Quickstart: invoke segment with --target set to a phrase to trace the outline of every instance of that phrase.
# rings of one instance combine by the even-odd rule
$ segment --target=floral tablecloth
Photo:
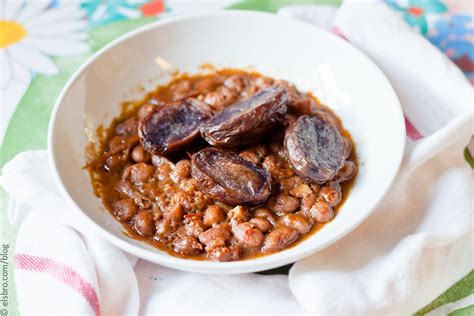
[[[224,0],[193,1],[135,0],[88,0],[84,1],[68,0],[0,0],[0,168],[17,153],[25,150],[45,148],[48,122],[55,100],[66,81],[81,64],[96,51],[115,38],[133,29],[156,20],[185,12],[226,9],[242,9],[275,12],[282,7],[299,3],[311,4],[338,5],[341,0],[248,0],[244,1]],[[472,0],[443,1],[439,0],[386,0],[386,4],[403,16],[405,20],[456,63],[464,72],[474,85],[474,27],[472,13],[474,9]],[[437,309],[441,306],[452,304],[453,315],[474,315],[474,271],[456,283],[432,303],[417,313],[421,315]],[[0,190],[0,210],[1,242],[13,249],[15,240],[15,229],[8,224],[6,217],[7,196]],[[9,307],[10,314],[17,314],[13,284],[13,267],[9,266],[10,278]],[[466,149],[465,154],[467,162],[473,165],[471,154]]]

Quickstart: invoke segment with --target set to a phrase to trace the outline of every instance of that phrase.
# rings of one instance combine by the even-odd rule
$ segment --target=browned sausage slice
[[[188,144],[199,134],[199,130],[202,124],[210,118],[210,112],[206,105],[198,100],[191,99],[187,99],[182,101],[168,105],[158,107],[140,122],[138,132],[143,147],[152,154],[164,154],[179,149]]]
[[[338,130],[335,126],[315,116],[303,115],[288,127],[285,134],[285,145],[290,163],[297,174],[311,181],[318,183],[323,183],[332,179],[337,175],[339,170],[343,167],[345,160],[345,152],[343,139]]]
[[[191,172],[192,176],[197,182],[200,189],[212,198],[230,205],[237,205],[242,204],[253,205],[257,205],[265,202],[270,194],[271,178],[267,172],[239,156],[233,152],[212,148],[207,148],[195,153],[192,157],[192,168]]]
[[[286,105],[288,97],[287,91],[280,87],[271,87],[261,91],[250,97],[234,104],[226,108],[214,117],[206,124],[201,127],[201,134],[206,141],[213,146],[230,147],[257,142],[261,137],[265,135],[274,124],[282,119],[288,109]]]

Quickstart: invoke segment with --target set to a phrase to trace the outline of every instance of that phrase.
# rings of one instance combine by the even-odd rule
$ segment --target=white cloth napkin
[[[424,39],[410,30],[401,19],[382,4],[344,3],[336,14],[334,23],[347,39],[371,57],[385,73],[395,88],[411,125],[411,138],[424,138],[408,142],[403,166],[392,190],[375,212],[359,228],[329,248],[295,264],[288,276],[267,276],[252,274],[229,276],[200,275],[172,270],[140,260],[126,254],[102,240],[84,224],[61,198],[51,178],[50,167],[44,151],[22,153],[3,167],[0,183],[10,196],[10,220],[20,226],[15,248],[16,257],[15,280],[20,311],[24,313],[69,313],[113,315],[189,312],[224,312],[297,313],[305,310],[323,315],[384,314],[412,313],[429,302],[473,268],[472,221],[472,174],[462,157],[462,151],[472,134],[472,89],[460,71]],[[301,7],[285,8],[285,15],[300,16]],[[305,19],[311,22],[311,15],[305,14]],[[326,26],[328,15],[323,14]]]

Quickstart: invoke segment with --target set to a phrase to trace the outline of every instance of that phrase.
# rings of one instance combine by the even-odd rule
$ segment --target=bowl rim
[[[120,36],[104,46],[86,60],[71,76],[61,91],[54,106],[49,123],[47,139],[47,149],[49,161],[52,168],[53,177],[62,196],[77,213],[104,239],[126,252],[153,263],[160,264],[175,269],[192,272],[219,274],[231,274],[255,272],[271,269],[295,262],[319,251],[338,241],[356,228],[374,211],[390,190],[399,172],[404,155],[406,138],[404,117],[398,97],[389,81],[377,65],[359,49],[330,32],[306,22],[266,12],[241,10],[223,10],[221,11],[203,12],[183,14],[158,20],[137,28]],[[64,184],[57,166],[54,147],[54,138],[58,112],[65,97],[71,87],[96,59],[120,43],[139,34],[170,24],[198,18],[209,18],[228,15],[245,17],[252,16],[278,19],[292,23],[296,23],[315,28],[343,44],[375,67],[374,71],[378,71],[388,84],[398,105],[397,109],[400,126],[398,138],[399,143],[394,145],[397,149],[398,156],[394,157],[396,167],[389,183],[375,204],[371,206],[369,210],[355,221],[346,229],[337,233],[331,238],[318,245],[283,258],[272,260],[273,255],[268,255],[260,258],[229,262],[217,262],[186,259],[151,251],[121,239],[113,235],[87,215],[75,201],[69,193]]]

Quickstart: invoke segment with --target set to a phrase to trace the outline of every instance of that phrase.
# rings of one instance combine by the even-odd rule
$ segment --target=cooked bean
[[[295,122],[288,127],[285,133],[285,145],[290,163],[297,174],[315,183],[322,183],[330,180],[334,178],[343,166],[345,159],[342,137],[337,128],[315,116],[302,115]]]
[[[152,212],[148,211],[143,211],[134,216],[134,228],[138,234],[139,233],[142,236],[146,237],[150,237],[154,235],[155,231],[155,221],[154,221]]]
[[[311,224],[306,218],[301,215],[297,214],[287,214],[281,218],[281,223],[286,226],[292,228],[296,229],[300,234],[305,234],[309,232],[311,228]]]
[[[262,233],[266,233],[272,228],[272,224],[266,219],[262,217],[254,217],[256,218],[252,218],[249,222],[255,227],[259,229]]]
[[[187,235],[190,236],[199,237],[200,234],[205,230],[205,226],[200,216],[193,216],[186,218],[184,222],[185,224],[185,230]],[[187,214],[184,216],[190,215],[192,214]]]
[[[122,161],[118,155],[113,155],[109,157],[108,157],[105,162],[105,166],[106,170],[111,171],[118,169],[121,166],[122,162]]]
[[[180,187],[187,193],[194,193],[197,187],[197,183],[195,179],[190,178],[185,180],[181,183],[180,182]]]
[[[258,228],[254,228],[249,222],[244,222],[232,227],[232,232],[235,238],[243,248],[257,248],[261,246],[263,242],[264,238],[263,234]]]
[[[229,219],[229,221],[232,225],[237,224],[248,221],[250,217],[250,215],[246,208],[242,206],[236,206],[236,207],[230,210],[227,215]]]
[[[274,216],[272,212],[265,208],[256,208],[253,213],[253,217],[257,218],[262,217],[260,218],[264,218],[268,221],[274,226],[276,223]]]
[[[148,162],[150,159],[150,155],[142,146],[138,145],[133,150],[131,155],[133,160],[138,163],[141,162]]]
[[[152,203],[148,197],[145,196],[140,192],[133,188],[135,187],[128,181],[124,180],[117,182],[115,189],[116,191],[126,195],[130,198],[140,207],[144,209],[148,209],[148,208],[152,207]]]
[[[278,214],[286,213],[290,213],[296,211],[300,205],[300,201],[296,198],[284,193],[280,193],[282,194],[279,194],[275,197],[269,200],[268,205],[270,209],[274,212]]]
[[[237,93],[241,93],[244,87],[244,84],[240,75],[235,75],[228,78],[224,81],[224,85],[228,88],[236,92]]]
[[[195,83],[194,88],[194,89],[196,92],[196,94],[204,94],[208,93],[213,90],[214,90],[214,82],[212,79],[208,78],[203,78]]]
[[[334,212],[331,206],[325,201],[321,199],[320,199],[316,201],[316,202],[311,208],[309,211],[309,215],[315,220],[321,223],[324,223],[330,221],[334,216]]]
[[[163,215],[163,212],[160,207],[158,202],[156,200],[152,205],[153,219],[156,221],[162,219]]]
[[[217,225],[203,232],[199,236],[199,241],[206,246],[206,251],[217,247],[225,247],[226,241],[230,239],[232,235],[230,229],[230,225]]]
[[[345,161],[344,165],[341,169],[336,177],[337,182],[341,182],[346,181],[351,179],[355,176],[357,169],[355,163],[352,161]]]
[[[268,234],[266,235],[261,251],[264,253],[270,253],[275,252],[281,250],[285,248],[294,242],[298,239],[298,231],[292,228],[286,227],[277,228]]]
[[[349,138],[343,137],[343,141],[344,153],[346,159],[348,159],[352,151],[352,142]]]
[[[280,189],[284,191],[292,190],[294,188],[300,184],[303,184],[303,179],[300,177],[295,175],[290,177],[281,179],[280,182]]]
[[[117,125],[115,130],[118,135],[133,135],[137,133],[137,131],[139,123],[138,119],[136,117],[132,117],[122,122]]]
[[[138,119],[142,119],[146,117],[147,115],[155,110],[156,106],[157,105],[147,104],[143,104],[139,109],[137,115]],[[161,106],[162,106],[165,104],[157,103]]]
[[[319,192],[319,196],[323,198],[330,206],[334,206],[338,205],[341,201],[342,197],[341,187],[338,183],[333,181],[334,182],[329,182],[328,184],[321,188]]]
[[[173,241],[173,250],[184,255],[194,255],[198,254],[202,251],[203,247],[198,241],[195,237],[189,236],[182,236],[184,237],[179,237]]]
[[[164,218],[156,224],[156,228],[155,237],[158,240],[163,241],[171,238],[172,237],[173,227],[170,219],[168,218]]]
[[[140,121],[138,132],[142,146],[148,151],[153,154],[164,154],[178,150],[190,144],[199,134],[199,129],[210,117],[210,112],[207,106],[203,103],[194,99],[187,99],[182,101],[164,106],[158,107],[146,117]]]
[[[179,182],[189,177],[190,177],[191,165],[191,161],[187,159],[182,159],[184,160],[181,160],[176,163],[172,178],[173,178],[174,182]]]
[[[286,90],[279,88],[273,87],[261,91],[253,96],[227,107],[201,127],[201,135],[208,143],[214,146],[229,147],[258,142],[275,124],[281,120],[286,112],[286,105],[287,97]]]
[[[156,168],[156,173],[158,177],[159,180],[163,180],[170,177],[170,176],[175,168],[175,165],[168,159],[162,156],[156,155],[152,155],[152,162],[153,164]]]
[[[155,171],[154,167],[145,163],[136,163],[138,164],[131,165],[127,173],[127,169],[124,173],[125,179],[129,178],[132,183],[143,183],[149,180],[153,175]]]
[[[312,193],[314,193],[313,192],[309,186],[307,184],[303,183],[294,187],[290,192],[293,196],[300,198],[302,198]]]
[[[192,155],[192,168],[191,172],[192,176],[197,182],[200,189],[210,197],[228,204],[235,205],[241,204],[256,205],[263,203],[270,196],[271,180],[267,172],[232,152],[213,148],[206,148]]]
[[[193,88],[192,84],[190,81],[186,80],[181,80],[173,85],[170,89],[173,96],[173,100],[176,101],[182,100],[190,95]]]
[[[240,257],[239,256],[240,249],[238,246],[234,245],[233,246],[227,247],[219,247],[211,249],[208,253],[208,258],[213,261],[224,262],[236,260]]]
[[[216,111],[219,111],[235,101],[235,96],[231,90],[225,87],[222,87],[216,91],[206,94],[203,101]]]
[[[112,138],[109,143],[109,147],[108,151],[111,152],[115,152],[121,148],[125,143],[127,139],[127,137],[121,136],[116,136]]]
[[[310,184],[310,187],[315,194],[317,194],[319,191],[321,187],[321,185],[320,184],[316,184],[312,183],[314,184]]]
[[[274,80],[270,78],[260,77],[259,77],[255,79],[254,82],[255,85],[260,88],[267,88],[271,86],[273,84]]]
[[[254,163],[254,164],[258,164],[265,156],[267,151],[265,146],[263,145],[257,145],[251,147],[244,150],[239,153],[239,156]]]
[[[207,226],[211,226],[218,223],[223,222],[226,218],[226,216],[224,212],[219,206],[215,205],[208,206],[204,213],[204,224]]]
[[[182,206],[178,203],[177,203],[169,206],[166,210],[165,216],[174,222],[178,222],[182,221],[184,213]]]
[[[285,165],[285,162],[277,157],[272,155],[270,155],[266,157],[265,158],[262,164],[262,167],[270,173],[272,177],[279,180],[290,177],[294,175],[294,170]]]
[[[245,150],[241,152],[238,155],[244,159],[249,161],[255,164],[259,163],[259,161],[260,159],[256,153],[250,150]]]
[[[117,202],[113,203],[112,208],[116,217],[122,222],[126,222],[130,221],[137,211],[137,207],[133,200],[128,198],[127,198],[116,201]]]

